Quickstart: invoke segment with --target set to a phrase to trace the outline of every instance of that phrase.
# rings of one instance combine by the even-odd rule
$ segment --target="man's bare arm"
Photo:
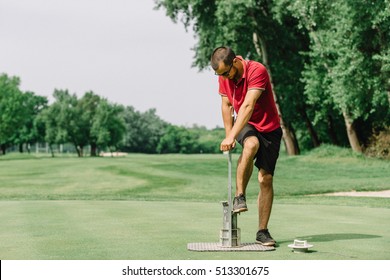
[[[238,135],[248,122],[251,117],[256,103],[262,92],[262,90],[258,89],[252,89],[247,92],[245,99],[237,115],[237,118],[231,130],[230,130],[221,144],[221,150],[226,151],[231,150],[234,146],[235,140]]]

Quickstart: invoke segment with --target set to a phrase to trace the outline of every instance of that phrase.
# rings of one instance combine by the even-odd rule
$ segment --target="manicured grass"
[[[200,201],[217,201],[225,199],[227,194],[227,158],[222,155],[143,155],[133,154],[123,158],[78,158],[72,157],[50,158],[38,158],[33,156],[26,158],[9,160],[0,157],[0,175],[1,179],[0,194],[0,200],[137,200]],[[292,157],[282,156],[279,161],[275,175],[275,197],[296,197],[309,194],[319,194],[327,192],[358,190],[356,191],[384,190],[390,188],[390,162],[343,155],[322,156],[309,154],[310,155]],[[248,187],[248,199],[256,198],[259,189],[256,174],[254,174]],[[233,155],[236,162],[237,155]]]
[[[263,259],[390,259],[390,235],[388,230],[390,217],[390,204],[387,198],[335,197],[309,196],[305,195],[336,191],[362,190],[366,191],[390,189],[390,162],[366,158],[351,153],[346,150],[324,147],[302,156],[290,157],[281,155],[275,175],[275,201],[270,226],[271,232],[280,245],[274,252],[204,253],[186,251],[186,244],[193,242],[218,242],[219,231],[222,224],[222,207],[219,202],[227,199],[227,158],[222,155],[148,155],[132,154],[122,158],[79,158],[69,155],[53,158],[43,155],[26,155],[12,154],[0,157],[0,241],[0,259]],[[254,174],[249,184],[247,197],[250,211],[239,216],[239,224],[242,234],[242,242],[254,242],[257,220],[256,202],[258,183]],[[296,238],[304,238],[315,245],[311,254],[295,254],[287,246]]]
[[[272,233],[279,243],[275,251],[267,252],[193,252],[186,249],[187,243],[198,242],[219,242],[219,231],[222,226],[222,208],[219,203],[191,202],[123,201],[0,201],[0,216],[2,223],[0,234],[0,259],[111,259],[115,260],[126,259],[178,259],[182,260],[193,259],[234,259],[319,260],[389,259],[390,255],[388,223],[390,216],[390,209],[319,205],[306,205],[274,204],[271,226]],[[239,225],[242,233],[241,242],[254,242],[257,216],[255,204],[251,203],[247,212],[239,216]],[[312,253],[302,254],[293,253],[287,246],[296,238],[304,238],[314,245]]]

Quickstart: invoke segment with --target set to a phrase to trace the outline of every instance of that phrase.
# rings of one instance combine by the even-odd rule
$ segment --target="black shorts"
[[[259,170],[263,169],[268,172],[272,175],[274,175],[274,171],[279,154],[280,147],[282,135],[282,130],[280,127],[268,133],[262,133],[256,130],[254,126],[247,124],[240,133],[237,138],[237,140],[243,147],[244,141],[247,137],[254,136],[258,138],[260,145],[259,149],[255,157],[255,165]]]

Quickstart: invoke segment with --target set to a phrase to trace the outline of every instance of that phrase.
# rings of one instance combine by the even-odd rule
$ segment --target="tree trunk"
[[[308,130],[314,147],[319,147],[321,143],[315,130],[305,110],[306,109],[302,109],[301,114],[303,118],[305,121],[306,126]]]
[[[340,144],[337,138],[337,135],[335,131],[334,123],[333,119],[331,115],[328,115],[327,122],[327,124],[329,136],[333,145],[337,145],[338,146]]]
[[[79,147],[75,142],[74,145],[74,146],[76,150],[78,157],[81,157],[81,153]]]
[[[49,144],[49,149],[51,153],[52,158],[54,158],[55,157],[53,147],[52,149],[52,144]]]
[[[97,155],[97,147],[96,143],[91,143],[91,157],[96,157]]]
[[[263,62],[268,70],[269,75],[274,97],[280,120],[281,128],[283,132],[283,141],[285,145],[286,149],[288,155],[298,155],[299,151],[297,142],[292,132],[289,128],[289,126],[285,124],[280,107],[278,103],[277,97],[274,89],[271,71],[268,62],[268,57],[266,45],[265,43],[257,33],[258,32],[253,32],[253,41],[258,55],[263,58]]]
[[[1,144],[1,150],[3,155],[7,154],[6,153],[6,144]]]
[[[343,114],[347,132],[348,137],[350,145],[353,151],[357,152],[362,153],[362,148],[359,141],[354,125],[353,121],[347,114],[343,109]]]
[[[294,143],[293,149],[297,151],[296,152],[297,155],[300,154],[300,151],[296,135],[294,128],[292,127],[287,126],[287,128],[290,134],[292,141],[292,143]]]
[[[286,151],[288,155],[298,155],[299,153],[299,148],[296,139],[292,130],[285,124],[281,114],[279,106],[277,104],[277,109],[278,109],[281,127],[281,128],[283,132],[283,141],[285,145]]]
[[[82,148],[85,147],[80,145],[79,148],[79,156],[82,157],[83,157],[84,153],[84,149]]]

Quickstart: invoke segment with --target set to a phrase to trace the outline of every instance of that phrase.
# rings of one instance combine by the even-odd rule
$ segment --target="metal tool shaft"
[[[233,211],[232,194],[232,156],[230,150],[228,153],[228,203],[229,207],[228,209],[229,213],[228,217],[229,229],[229,245],[232,246],[232,215]]]

